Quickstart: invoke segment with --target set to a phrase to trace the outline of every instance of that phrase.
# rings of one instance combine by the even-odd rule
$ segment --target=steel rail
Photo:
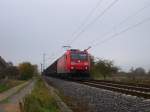
[[[117,92],[129,95],[140,97],[148,99],[150,99],[150,95],[149,88],[145,88],[141,89],[143,87],[140,87],[140,89],[137,87],[133,88],[135,87],[133,86],[128,87],[124,85],[119,85],[119,83],[116,87],[116,84],[112,84],[112,86],[109,82],[109,84],[107,83],[108,84],[104,83],[97,83],[96,81],[96,83],[92,81],[77,81],[78,83],[87,85],[93,87],[100,88],[108,90]],[[143,91],[144,90],[146,91]]]
[[[92,80],[94,79],[90,80],[90,81],[101,82],[105,82],[115,84],[126,85],[131,86],[142,87],[146,88],[150,88],[150,85],[143,84],[129,83],[116,81],[104,80]]]
[[[104,82],[90,81],[91,82],[97,84],[104,84],[104,85],[116,87],[128,89],[139,91],[146,92],[150,92],[150,88],[137,86],[130,85],[122,84],[112,83]]]

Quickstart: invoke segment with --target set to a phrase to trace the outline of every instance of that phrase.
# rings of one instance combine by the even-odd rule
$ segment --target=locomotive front
[[[90,61],[89,56],[87,51],[72,50],[70,50],[70,72],[72,73],[76,73],[77,76],[77,73],[81,73],[78,75],[84,74],[82,75],[87,75],[88,76],[89,75],[90,67]]]

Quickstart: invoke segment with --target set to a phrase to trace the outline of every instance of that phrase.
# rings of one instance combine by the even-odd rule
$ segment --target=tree
[[[21,79],[26,80],[27,80],[33,77],[35,71],[35,67],[32,65],[30,65],[32,64],[28,62],[24,62],[20,64],[19,65],[19,69],[21,77]]]
[[[9,62],[7,63],[9,67],[12,66],[14,66],[12,62]]]
[[[9,66],[11,67],[6,68],[5,73],[9,79],[19,79],[20,78],[19,69],[18,68],[14,66]]]
[[[19,79],[20,77],[18,68],[14,66],[10,66],[6,68],[2,70],[1,70],[0,74],[0,78],[4,78],[3,79],[5,78],[10,79]]]
[[[141,84],[142,80],[146,80],[144,79],[146,75],[146,73],[145,69],[141,67],[135,68],[132,67],[129,72],[127,76],[128,76],[129,81],[135,82],[138,83],[140,82]]]
[[[135,73],[139,75],[145,75],[146,73],[144,68],[140,67],[135,69]]]
[[[99,60],[94,63],[92,69],[92,74],[97,74],[95,75],[99,77],[100,75],[103,76],[104,79],[106,79],[106,77],[107,77],[114,73],[117,73],[119,69],[117,68],[119,67],[115,67],[112,61],[104,60],[99,59]]]
[[[0,79],[4,79],[5,77],[4,69],[1,69],[0,72]]]
[[[147,74],[150,75],[150,69]]]

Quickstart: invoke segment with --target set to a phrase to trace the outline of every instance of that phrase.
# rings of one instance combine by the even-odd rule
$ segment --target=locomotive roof
[[[81,51],[78,49],[70,49],[70,51]]]
[[[81,51],[78,49],[69,49],[71,50],[67,50],[73,53],[77,52],[86,53],[88,52],[86,51]]]

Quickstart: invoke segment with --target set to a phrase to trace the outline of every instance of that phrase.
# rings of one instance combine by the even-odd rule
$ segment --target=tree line
[[[0,70],[0,79],[15,79],[26,80],[31,79],[34,75],[38,73],[38,70],[37,65],[33,65],[29,62],[25,62],[21,63],[17,66],[15,66],[11,63],[7,64],[10,66],[7,66],[7,67]]]
[[[121,74],[131,77],[141,77],[150,76],[150,69],[147,73],[145,69],[141,67],[135,68],[132,67],[128,72],[120,72],[121,70],[121,68],[117,66],[114,65],[113,61],[103,59],[99,59],[95,60],[94,58],[91,58],[91,73],[92,77],[99,78],[107,79],[105,78],[110,77],[114,74],[119,75],[123,75]]]

